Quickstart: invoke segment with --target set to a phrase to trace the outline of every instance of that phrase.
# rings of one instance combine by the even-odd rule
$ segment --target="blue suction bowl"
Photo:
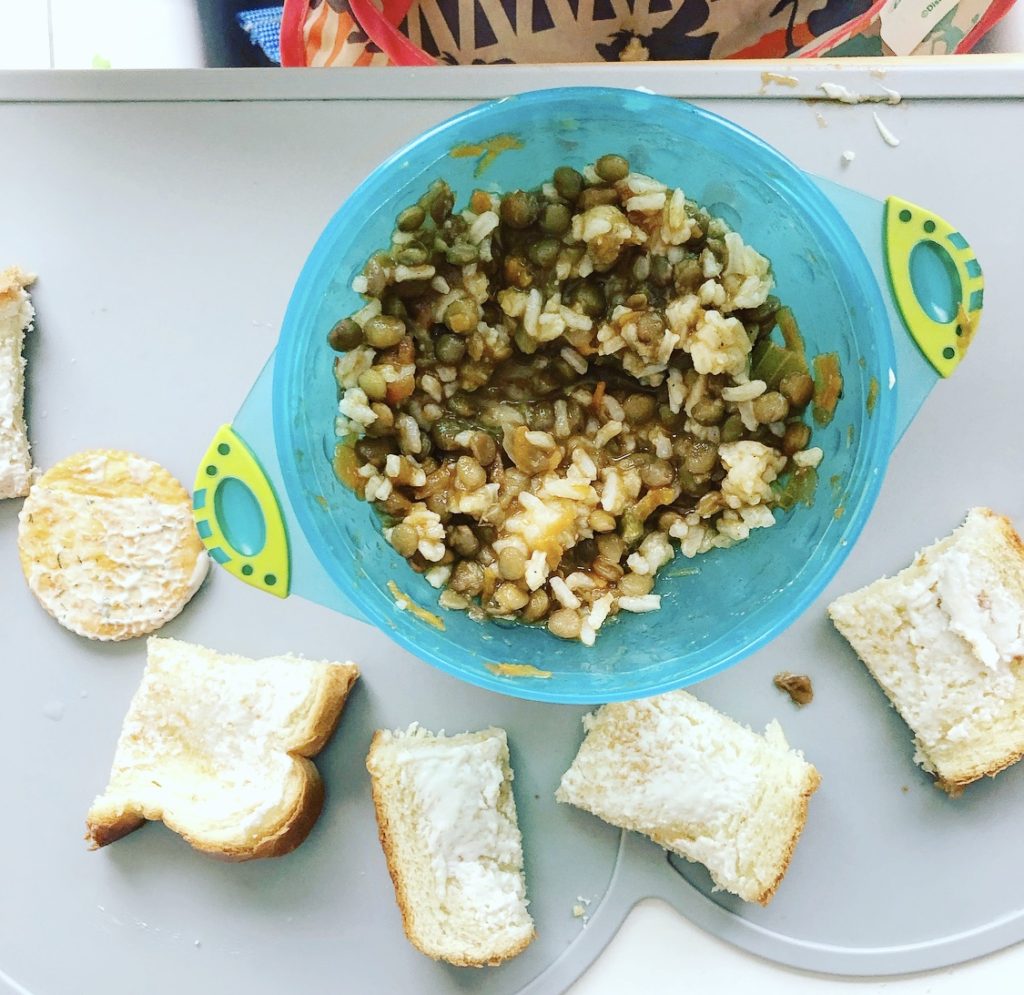
[[[275,441],[288,497],[308,542],[332,579],[367,619],[421,659],[465,681],[524,698],[569,703],[589,703],[642,697],[692,684],[737,663],[787,628],[809,605],[834,575],[860,532],[878,493],[894,436],[895,394],[882,389],[870,414],[867,401],[872,379],[884,385],[895,362],[892,337],[880,291],[862,249],[833,205],[798,168],[766,144],[725,119],[678,100],[635,91],[595,87],[539,91],[478,106],[425,133],[379,166],[337,211],[313,249],[293,292],[276,354],[273,405]],[[464,614],[437,608],[437,593],[386,544],[375,512],[337,481],[331,466],[337,395],[326,334],[335,321],[361,306],[350,286],[371,251],[387,245],[396,215],[439,176],[449,181],[461,206],[476,186],[498,191],[536,186],[566,161],[579,167],[610,151],[626,155],[634,168],[677,186],[726,220],[772,261],[778,294],[795,311],[810,354],[838,352],[846,388],[830,426],[815,429],[812,442],[826,453],[813,506],[777,513],[776,527],[755,531],[745,543],[686,561],[679,553],[657,579],[662,610],[644,615],[621,614],[603,627],[594,648],[559,640],[542,629],[514,623],[473,621]],[[508,133],[520,139],[522,148],[501,153],[479,177],[476,159],[450,157],[451,149]],[[443,632],[396,607],[387,584],[391,580],[416,601],[444,618]],[[528,663],[553,673],[547,680],[495,676],[485,663]]]

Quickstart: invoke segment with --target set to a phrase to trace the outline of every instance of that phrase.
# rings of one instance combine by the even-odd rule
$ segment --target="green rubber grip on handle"
[[[229,424],[219,428],[208,448],[196,475],[193,491],[193,515],[198,532],[212,559],[241,581],[281,598],[287,597],[290,589],[290,552],[287,531],[275,491],[254,454]]]
[[[966,353],[977,330],[983,306],[984,280],[980,265],[969,243],[961,233],[938,215],[903,199],[889,196],[885,204],[884,242],[886,269],[895,302],[907,329],[925,357],[941,377],[950,377]]]

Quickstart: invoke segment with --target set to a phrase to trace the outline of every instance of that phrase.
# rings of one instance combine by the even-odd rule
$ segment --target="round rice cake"
[[[126,451],[92,450],[72,455],[47,471],[34,484],[19,515],[19,555],[28,585],[45,609],[65,627],[82,636],[102,640],[122,640],[150,633],[178,614],[203,583],[210,561],[194,526],[190,496],[182,485],[161,465]]]

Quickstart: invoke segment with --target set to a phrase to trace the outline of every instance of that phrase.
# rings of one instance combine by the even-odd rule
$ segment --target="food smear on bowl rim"
[[[443,619],[419,605],[410,597],[398,588],[397,584],[392,579],[386,584],[395,601],[396,607],[402,611],[408,611],[416,617],[440,631],[445,631],[446,626]]]
[[[869,416],[873,415],[879,396],[879,383],[876,376],[872,376],[869,382],[869,386],[865,402],[865,407]]]
[[[831,422],[843,390],[843,380],[840,368],[838,353],[825,353],[814,358],[814,384],[813,413],[814,421],[820,426],[827,426]]]
[[[530,664],[512,663],[485,663],[486,669],[496,676],[515,678],[525,678],[550,679],[553,675],[552,671],[544,670]]]
[[[474,176],[480,177],[502,152],[520,150],[524,147],[522,140],[511,134],[500,134],[477,144],[463,144],[453,147],[448,154],[453,158],[480,158],[474,170]]]
[[[746,540],[752,530],[775,525],[773,509],[810,501],[823,452],[811,444],[810,411],[830,399],[816,390],[795,316],[774,296],[770,260],[680,190],[636,171],[620,155],[608,154],[580,170],[563,165],[534,190],[474,191],[461,211],[443,179],[397,215],[390,245],[371,256],[351,286],[364,299],[358,311],[339,320],[328,334],[339,392],[335,468],[339,479],[381,512],[386,541],[439,592],[440,607],[485,617],[544,624],[552,635],[593,645],[601,625],[621,612],[644,613],[660,609],[655,577],[679,552],[687,559]],[[414,603],[389,582],[400,608]],[[461,147],[465,156],[493,152],[483,146]],[[792,504],[783,498],[791,480],[798,480]]]

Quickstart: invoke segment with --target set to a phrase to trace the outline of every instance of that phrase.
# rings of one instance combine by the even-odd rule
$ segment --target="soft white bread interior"
[[[451,736],[435,735],[414,725],[404,732],[377,731],[367,758],[382,845],[409,940],[425,955],[460,966],[495,965],[521,952],[534,938],[534,925],[527,909],[522,846],[511,783],[513,779],[505,731],[497,728]]]
[[[986,508],[974,508],[955,532],[918,553],[912,565],[890,578],[881,579],[832,603],[827,611],[838,629],[848,640],[915,735],[915,761],[937,777],[940,788],[957,795],[965,785],[986,775],[992,776],[1024,756],[1024,547],[1010,520]]]
[[[358,670],[354,664],[313,661],[286,655],[251,661],[172,639],[152,637],[148,642],[148,660],[142,682],[132,701],[122,729],[107,790],[95,800],[87,816],[87,839],[96,847],[109,844],[149,820],[161,820],[199,850],[231,860],[277,856],[292,850],[306,837],[322,807],[324,787],[310,758],[320,751],[334,730]]]
[[[27,290],[35,278],[15,267],[0,271],[0,499],[26,496],[34,476],[24,412],[24,389],[25,361],[22,354],[24,335],[32,323],[34,312]]]
[[[767,904],[782,879],[806,819],[809,798],[821,782],[817,770],[787,744],[778,722],[771,722],[762,737],[681,690],[642,700],[608,704],[583,719],[586,735],[578,753],[556,792],[556,798],[585,810],[614,825],[644,834],[673,853],[707,866],[717,889],[729,891],[748,901]]]

